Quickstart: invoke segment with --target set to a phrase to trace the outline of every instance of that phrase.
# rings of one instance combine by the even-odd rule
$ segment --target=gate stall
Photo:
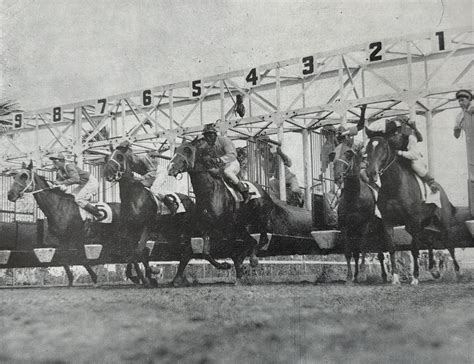
[[[97,198],[111,202],[119,200],[118,187],[102,180],[102,163],[110,147],[128,139],[137,153],[156,151],[162,155],[163,166],[171,156],[176,145],[201,133],[204,124],[215,122],[220,132],[234,140],[238,146],[246,145],[248,156],[247,174],[249,179],[269,188],[270,182],[264,156],[269,146],[258,138],[267,134],[286,152],[295,148],[299,153],[292,157],[302,169],[296,171],[304,192],[306,214],[312,214],[315,231],[314,235],[292,237],[273,235],[269,246],[261,255],[341,253],[341,246],[337,242],[337,231],[325,234],[316,231],[327,228],[327,216],[321,214],[325,195],[334,193],[331,168],[325,155],[333,145],[332,128],[357,122],[360,105],[367,104],[367,120],[407,114],[413,120],[426,120],[428,154],[431,161],[434,139],[431,129],[436,115],[458,108],[453,95],[459,88],[474,90],[472,60],[474,52],[473,31],[469,28],[452,29],[434,29],[430,32],[387,39],[379,39],[338,50],[311,53],[290,59],[231,72],[109,96],[103,95],[95,99],[12,115],[12,126],[0,131],[0,136],[5,139],[2,164],[16,169],[24,159],[33,159],[39,170],[48,168],[48,154],[62,150],[101,180]],[[1,222],[17,224],[22,217],[20,207],[6,203],[3,190]],[[155,245],[151,255],[154,260],[175,259],[174,253],[164,244]],[[473,240],[462,222],[458,247],[473,246]],[[286,185],[283,165],[280,160],[279,177],[279,197],[286,201]],[[103,253],[94,261],[98,264],[123,260]],[[247,113],[241,115],[235,111],[237,94],[243,101]],[[52,260],[49,264],[80,264],[73,256],[64,260]],[[470,185],[467,199],[473,206],[472,166],[469,171]],[[4,266],[23,263],[16,259],[3,259]],[[33,223],[38,221],[39,212],[32,208]],[[11,257],[15,255],[16,245],[8,241],[5,246],[12,246]],[[185,178],[183,190],[192,193],[188,182]],[[3,189],[8,185],[7,178],[2,177]],[[447,70],[452,74],[452,81],[447,80]],[[406,242],[406,237],[400,236],[400,243]]]

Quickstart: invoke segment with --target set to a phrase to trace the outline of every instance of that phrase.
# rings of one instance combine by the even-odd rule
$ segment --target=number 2
[[[370,62],[379,61],[383,60],[382,59],[382,55],[378,53],[382,50],[382,42],[374,42],[369,44],[369,50],[374,50],[370,53],[369,60]]]

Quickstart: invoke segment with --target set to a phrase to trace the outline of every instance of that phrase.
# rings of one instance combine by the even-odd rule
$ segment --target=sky
[[[2,0],[1,5],[1,49],[0,98],[16,99],[24,110],[48,107],[212,75],[300,56],[313,52],[330,50],[378,39],[426,31],[439,27],[473,26],[472,0],[408,0],[289,1],[222,1],[72,0]],[[465,165],[465,150],[462,143],[451,138],[448,142],[438,137],[443,150],[449,148],[457,162],[453,174],[463,176]],[[451,130],[452,123],[449,119],[446,123],[435,125],[437,135],[444,135]],[[462,187],[460,182],[452,188],[456,200],[462,201],[466,192],[458,192]],[[440,179],[450,182],[452,173],[440,173]],[[444,159],[438,165],[443,171]]]

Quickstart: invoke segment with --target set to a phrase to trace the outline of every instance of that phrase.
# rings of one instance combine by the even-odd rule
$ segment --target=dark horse
[[[207,151],[204,144],[204,139],[196,139],[191,142],[186,142],[176,148],[175,153],[168,167],[168,175],[175,176],[188,171],[196,198],[196,205],[199,221],[199,227],[203,234],[205,240],[213,239],[218,240],[227,239],[231,244],[237,239],[242,239],[244,244],[241,250],[234,253],[231,257],[235,264],[237,280],[242,277],[242,263],[246,256],[250,255],[250,262],[253,267],[259,263],[256,254],[259,248],[268,242],[267,232],[270,216],[275,205],[267,193],[259,185],[257,187],[261,197],[250,200],[247,204],[237,204],[234,198],[225,185],[223,178],[216,169],[209,170],[200,162]],[[249,232],[260,232],[260,238],[258,242],[250,236]]]
[[[158,206],[152,192],[139,181],[134,178],[133,173],[145,174],[145,167],[129,147],[124,148],[120,147],[115,149],[105,165],[104,176],[109,181],[119,181],[120,190],[122,223],[120,227],[120,240],[136,247],[133,260],[138,276],[148,286],[150,282],[151,271],[148,265],[148,255],[145,248],[147,239],[152,235],[160,234],[168,242],[180,249],[181,258],[177,273],[173,281],[174,286],[188,285],[184,272],[185,267],[193,255],[189,243],[191,236],[197,236],[194,214],[195,206],[193,201],[186,195],[178,194],[186,211],[175,215],[161,215],[157,213]],[[207,260],[218,269],[231,269],[230,263],[220,263],[216,261],[208,254],[197,256]],[[146,275],[142,275],[138,265],[139,260],[145,265]],[[127,264],[127,277],[133,281],[131,274],[131,265]]]
[[[378,256],[381,265],[382,277],[383,281],[387,282],[387,276],[383,262],[384,258],[382,242],[378,238],[383,237],[382,222],[375,214],[375,197],[369,186],[360,176],[361,165],[363,158],[363,145],[355,145],[351,147],[343,143],[337,156],[335,152],[330,153],[329,157],[334,165],[334,180],[337,186],[343,190],[338,205],[338,226],[341,231],[341,237],[344,244],[344,250],[347,263],[347,275],[346,282],[350,283],[353,278],[356,283],[359,271],[359,256],[361,252],[365,255],[367,242],[370,237],[372,241],[376,241]],[[355,262],[355,267],[354,276],[352,275],[351,262],[351,257],[353,257]]]
[[[448,244],[447,248],[452,258],[456,273],[459,277],[459,266],[456,260],[454,249],[449,238],[449,227],[455,223],[454,217],[455,209],[450,202],[444,190],[439,186],[441,205],[441,210],[434,204],[427,204],[423,202],[421,192],[413,170],[409,162],[396,155],[396,150],[403,149],[406,144],[402,139],[402,134],[398,132],[386,137],[376,136],[368,130],[370,140],[367,147],[368,159],[367,173],[371,181],[375,182],[380,178],[381,186],[377,203],[382,215],[387,244],[389,249],[393,276],[393,283],[399,283],[398,272],[394,256],[395,248],[393,240],[393,226],[403,225],[412,238],[411,250],[414,262],[412,285],[418,284],[419,270],[418,260],[420,244],[424,240],[429,246],[429,267],[432,271],[434,265],[432,246],[423,230],[427,225],[434,224],[439,228],[441,234],[440,239]],[[440,275],[431,271],[434,277]]]
[[[82,246],[89,237],[88,232],[80,214],[79,207],[74,200],[74,196],[63,192],[58,189],[50,187],[45,178],[35,173],[31,161],[28,167],[23,163],[22,169],[14,175],[14,182],[8,193],[8,199],[13,202],[27,193],[32,193],[39,207],[48,219],[48,229],[52,236],[57,240],[59,244],[69,247]],[[84,265],[94,284],[97,284],[97,276],[89,265]],[[113,212],[113,220],[118,221],[119,204],[110,204]],[[66,272],[70,287],[73,283],[73,275],[69,267],[65,265],[64,268]],[[103,224],[106,229],[110,229],[110,234],[105,234],[112,240],[115,226],[106,226]]]

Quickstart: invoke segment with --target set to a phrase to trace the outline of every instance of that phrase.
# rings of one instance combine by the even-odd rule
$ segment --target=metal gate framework
[[[158,150],[168,157],[178,142],[195,137],[206,123],[216,122],[221,132],[232,138],[254,142],[262,135],[275,135],[285,149],[285,134],[292,132],[301,135],[301,154],[304,161],[304,182],[306,206],[310,207],[312,188],[322,177],[320,154],[324,140],[316,133],[324,126],[354,122],[358,119],[359,105],[368,104],[368,120],[392,115],[409,114],[412,119],[419,114],[426,118],[428,150],[432,150],[433,140],[430,131],[434,115],[458,106],[453,93],[460,88],[474,89],[473,59],[474,49],[473,32],[471,28],[436,29],[430,32],[388,39],[375,39],[371,42],[331,51],[308,54],[301,57],[212,76],[110,96],[101,96],[95,99],[12,115],[12,127],[3,128],[0,134],[9,146],[8,151],[2,156],[3,162],[16,164],[28,158],[34,159],[39,167],[47,167],[47,154],[56,151],[65,151],[80,163],[101,164],[110,144],[115,145],[125,139],[131,140],[137,152]],[[242,118],[233,110],[237,94],[243,95],[246,115]],[[284,168],[280,168],[280,197],[286,199]]]

